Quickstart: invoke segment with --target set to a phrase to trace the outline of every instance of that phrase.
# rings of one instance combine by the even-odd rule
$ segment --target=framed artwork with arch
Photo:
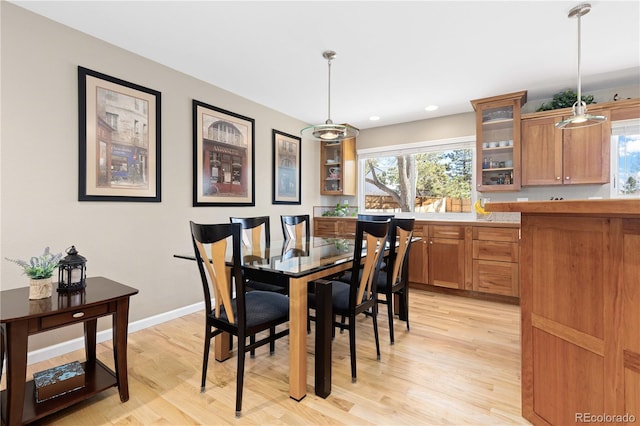
[[[255,120],[193,99],[193,206],[255,206],[254,129]]]

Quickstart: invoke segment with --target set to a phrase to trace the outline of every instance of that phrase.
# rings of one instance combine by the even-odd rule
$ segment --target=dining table
[[[308,239],[281,241],[271,241],[269,246],[259,247],[243,244],[242,251],[243,256],[242,267],[245,278],[280,285],[288,289],[290,309],[289,328],[289,396],[300,402],[307,394],[307,325],[308,313],[307,300],[310,283],[314,283],[317,300],[315,346],[315,394],[325,398],[331,393],[331,349],[333,321],[331,295],[331,281],[322,279],[334,276],[352,267],[355,240],[352,238],[341,238],[312,237]],[[215,337],[214,347],[216,360],[223,361],[229,357],[229,338],[221,334]],[[173,256],[180,259],[195,260],[194,254],[177,253]],[[232,262],[230,248],[225,261]]]

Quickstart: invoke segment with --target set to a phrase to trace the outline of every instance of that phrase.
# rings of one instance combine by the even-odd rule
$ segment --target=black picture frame
[[[212,206],[255,206],[255,120],[251,118],[198,101],[193,99],[193,207]]]
[[[78,66],[79,122],[79,201],[154,202],[161,202],[161,92],[95,71]]]
[[[300,205],[301,203],[301,138],[273,129],[272,130],[272,204],[279,204]]]

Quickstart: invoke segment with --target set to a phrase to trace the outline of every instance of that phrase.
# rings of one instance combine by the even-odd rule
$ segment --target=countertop
[[[525,214],[572,214],[589,215],[624,216],[635,217],[640,216],[640,199],[607,199],[605,200],[570,200],[538,201],[516,202],[497,202],[487,203],[484,207],[486,211],[497,212],[519,212]]]
[[[468,225],[491,227],[512,227],[517,228],[521,226],[519,220],[499,220],[477,219],[440,219],[414,218],[417,224],[449,225],[470,226]],[[349,220],[357,220],[356,217],[321,216],[320,216],[316,216],[313,220],[318,219],[324,220],[328,219]]]

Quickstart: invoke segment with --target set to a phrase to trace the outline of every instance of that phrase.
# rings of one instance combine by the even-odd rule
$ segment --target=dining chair
[[[357,216],[357,220],[372,221],[386,221],[391,219],[395,217],[396,216],[392,214],[382,215],[362,214],[358,214]]]
[[[361,214],[357,214],[357,221],[380,221],[385,222],[393,219],[396,215],[377,215]],[[338,279],[344,282],[349,282],[351,279],[351,275],[349,271],[338,275]],[[383,255],[383,260],[381,263],[380,267],[382,271],[386,271],[387,265],[387,260],[386,255]]]
[[[334,329],[348,330],[350,351],[352,382],[356,382],[357,378],[356,370],[356,316],[369,311],[373,322],[377,359],[380,360],[380,353],[377,318],[377,288],[376,284],[386,240],[389,226],[388,222],[372,221],[357,221],[354,247],[353,264],[351,268],[351,279],[349,283],[331,280],[332,288],[332,304]],[[315,295],[310,292],[308,304],[311,309],[317,309]],[[335,321],[338,315],[345,319],[348,323]],[[366,246],[366,256],[362,258],[362,251]],[[360,264],[364,265],[360,273]]]
[[[310,239],[310,215],[281,215],[281,222],[283,234],[283,238],[286,240],[300,240],[304,237],[306,240]]]
[[[399,300],[399,318],[406,322],[407,331],[409,330],[408,295],[409,290],[408,277],[409,253],[412,241],[415,218],[394,218],[390,220],[388,236],[389,248],[386,271],[381,271],[377,277],[377,303],[386,304],[389,324],[390,340],[391,344],[394,344],[394,314],[393,310],[394,306],[394,295],[398,294]]]
[[[201,392],[205,392],[207,370],[211,341],[216,336],[225,332],[238,337],[237,359],[236,417],[240,416],[242,405],[243,383],[246,352],[251,351],[267,343],[272,344],[276,340],[289,334],[288,327],[277,332],[275,327],[289,321],[289,300],[287,296],[273,292],[257,291],[246,292],[240,259],[241,247],[241,224],[198,224],[190,222],[191,233],[195,255],[203,286],[206,320],[201,386]],[[225,256],[230,239],[232,245],[233,257],[230,276],[228,275]],[[247,346],[246,339],[268,329],[270,334],[257,341],[253,338]],[[235,286],[235,298],[233,295],[231,277]]]
[[[243,259],[244,263],[257,263],[261,264],[269,261],[269,255],[268,250],[270,246],[270,220],[269,216],[260,216],[258,217],[230,217],[230,222],[240,224],[242,229]],[[284,294],[287,294],[287,288],[280,285],[261,282],[248,279],[245,284],[248,289],[253,290],[271,291]]]

